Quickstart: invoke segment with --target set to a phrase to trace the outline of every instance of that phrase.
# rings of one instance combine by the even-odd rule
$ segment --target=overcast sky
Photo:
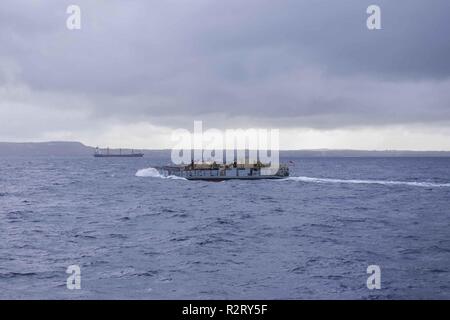
[[[170,137],[173,128],[193,129],[193,120],[202,120],[205,128],[280,128],[282,148],[328,148],[450,150],[450,0],[229,0],[159,0],[155,1],[111,0],[32,0],[2,0],[0,4],[0,141],[78,140],[90,145],[118,147],[153,148],[171,147]],[[67,30],[67,6],[75,3],[81,7],[81,30]],[[367,30],[367,8],[371,3],[381,6],[381,30]]]

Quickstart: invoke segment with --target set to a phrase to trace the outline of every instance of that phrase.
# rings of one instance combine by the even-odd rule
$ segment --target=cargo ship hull
[[[132,154],[94,154],[94,157],[101,158],[121,157],[129,158],[130,157],[142,157],[145,155],[141,153],[134,153]]]

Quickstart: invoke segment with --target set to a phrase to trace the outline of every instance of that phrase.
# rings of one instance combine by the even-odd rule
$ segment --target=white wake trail
[[[417,187],[450,187],[450,183],[443,183],[421,182],[395,181],[389,180],[369,180],[347,179],[341,179],[321,178],[300,176],[298,177],[290,177],[282,180],[289,181],[297,181],[313,183],[327,183],[350,184],[368,184],[391,185],[401,185]]]

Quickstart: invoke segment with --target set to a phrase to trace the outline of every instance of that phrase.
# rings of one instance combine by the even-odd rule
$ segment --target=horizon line
[[[433,153],[431,152],[440,153],[449,153],[450,150],[425,150],[403,149],[354,149],[350,148],[338,149],[324,148],[300,149],[281,149],[281,148],[277,151],[345,151],[368,152],[410,152]],[[80,141],[70,140],[50,140],[48,141],[19,141],[21,142],[13,141],[0,141],[0,144],[31,144],[66,143],[75,143],[83,145],[84,147],[91,148],[95,149],[96,147],[87,144]],[[97,147],[100,149],[133,149],[137,150],[158,151],[169,151],[173,148],[161,148],[119,147]],[[193,148],[189,150],[216,150],[214,149],[199,149]],[[232,150],[237,150],[235,149],[228,149],[224,148],[223,151]],[[248,149],[244,149],[247,151]]]

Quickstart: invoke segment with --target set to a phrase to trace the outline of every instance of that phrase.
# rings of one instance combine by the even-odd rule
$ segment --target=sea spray
[[[160,174],[157,169],[150,167],[151,168],[146,168],[138,170],[135,175],[138,177],[150,177],[159,178],[163,178],[164,176]]]

